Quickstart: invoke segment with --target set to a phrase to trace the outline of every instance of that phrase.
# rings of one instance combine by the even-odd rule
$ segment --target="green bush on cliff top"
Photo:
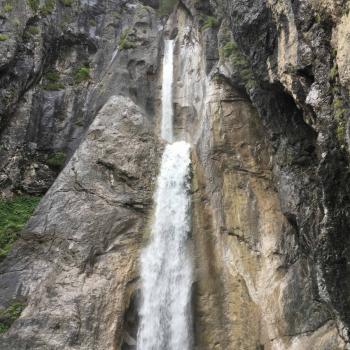
[[[23,227],[32,214],[40,200],[40,197],[28,196],[17,196],[12,199],[0,199],[0,260],[7,255],[13,244],[18,237],[18,233]]]

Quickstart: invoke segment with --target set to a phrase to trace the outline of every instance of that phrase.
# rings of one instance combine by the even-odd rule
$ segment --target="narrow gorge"
[[[350,142],[349,105],[350,2],[343,0],[1,0],[0,7],[0,350],[350,350],[350,201],[349,162]]]

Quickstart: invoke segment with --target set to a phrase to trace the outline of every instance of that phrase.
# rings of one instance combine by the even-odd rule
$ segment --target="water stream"
[[[189,245],[189,238],[191,226],[191,213],[190,180],[191,168],[190,145],[182,141],[167,144],[162,158],[160,173],[157,182],[157,188],[155,196],[155,211],[150,242],[141,255],[142,304],[140,310],[140,323],[137,342],[137,350],[190,350],[192,345],[191,296],[192,274],[192,263]],[[170,143],[173,139],[173,110],[172,106],[173,52],[174,42],[166,41],[163,65],[162,122],[162,137]],[[169,79],[165,83],[164,79]]]

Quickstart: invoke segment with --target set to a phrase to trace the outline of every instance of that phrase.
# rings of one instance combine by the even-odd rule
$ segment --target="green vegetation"
[[[13,6],[9,3],[5,3],[3,8],[5,13],[8,13],[12,11],[13,10]]]
[[[338,65],[336,64],[334,64],[329,73],[329,79],[331,80],[335,80],[338,75]]]
[[[27,0],[27,2],[29,6],[32,10],[33,12],[37,12],[39,8],[40,2],[40,0]]]
[[[135,43],[133,38],[130,37],[131,30],[130,28],[126,28],[121,34],[119,40],[118,45],[121,50],[126,50],[131,49],[136,47],[136,43]]]
[[[96,25],[96,20],[95,19],[91,19],[89,20],[89,24],[91,27],[95,27]]]
[[[26,306],[23,302],[16,300],[15,300],[4,310],[0,311],[0,334],[4,333],[9,329],[16,319],[18,319]]]
[[[47,72],[45,76],[45,78],[51,82],[58,82],[60,78],[59,72],[55,70],[50,70],[52,71]]]
[[[74,75],[74,80],[76,84],[78,84],[84,81],[86,81],[90,80],[90,68],[86,65],[77,69],[77,70]]]
[[[9,36],[5,34],[0,34],[0,41],[5,41],[9,39]]]
[[[236,48],[235,43],[233,42],[227,42],[222,48],[222,53],[225,58],[227,58],[231,56],[235,52]]]
[[[68,7],[71,7],[73,3],[73,0],[61,0],[61,2],[64,6]]]
[[[55,4],[54,0],[46,0],[45,4],[40,8],[40,12],[43,16],[47,16],[53,13],[53,12],[55,8]]]
[[[55,70],[51,70],[47,72],[44,77],[47,82],[47,83],[43,85],[43,88],[44,90],[55,91],[63,89],[65,87],[63,83],[59,82],[60,78],[59,72]]]
[[[17,196],[12,199],[0,199],[0,259],[5,257],[18,237],[18,233],[23,227],[32,214],[40,200],[40,197],[26,196]]]
[[[249,90],[256,86],[256,81],[252,70],[250,66],[249,62],[246,57],[242,54],[237,45],[234,41],[227,41],[219,50],[219,54],[222,59],[229,59],[234,69],[237,73],[244,84],[246,89]]]
[[[64,164],[66,159],[66,155],[64,152],[60,151],[54,153],[49,156],[46,163],[51,167],[57,169],[61,168]]]
[[[43,89],[49,91],[56,91],[64,89],[65,87],[63,83],[55,82],[48,82],[48,83],[43,85]]]
[[[29,34],[35,36],[33,35],[37,35],[41,32],[40,31],[38,26],[29,26],[27,29],[27,30]]]
[[[211,16],[207,16],[204,20],[203,24],[201,28],[203,30],[210,28],[213,28],[218,27],[219,23],[219,22],[215,17]]]
[[[178,0],[161,0],[159,1],[159,5],[158,14],[161,16],[166,16],[170,14],[173,10],[175,6],[178,2]]]

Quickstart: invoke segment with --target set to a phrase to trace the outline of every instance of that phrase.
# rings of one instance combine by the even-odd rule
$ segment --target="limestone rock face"
[[[0,349],[114,349],[131,342],[135,334],[128,334],[126,314],[132,305],[137,282],[139,251],[149,212],[157,169],[159,150],[149,123],[143,111],[128,98],[120,97],[111,97],[90,126],[85,139],[38,207],[36,212],[26,227],[21,240],[2,265],[0,283],[1,293],[0,304],[4,305],[13,299],[24,298],[27,306],[21,317],[0,340]]]
[[[137,1],[112,0],[84,1],[73,1],[66,4],[62,1],[47,0],[32,8],[28,5],[37,1],[10,1],[12,8],[1,17],[0,30],[9,39],[0,41],[0,68],[3,73],[0,78],[1,89],[0,96],[0,131],[2,135],[2,146],[0,152],[0,192],[2,196],[10,196],[14,193],[44,194],[51,185],[59,172],[75,151],[96,114],[107,101],[110,96],[120,94],[130,97],[152,115],[154,107],[156,74],[158,65],[159,32],[160,20],[156,15],[156,10]],[[49,162],[57,153],[64,157],[61,165],[54,167]]]
[[[0,263],[0,308],[4,308],[13,300],[24,299],[26,308],[10,329],[0,336],[0,348],[6,350],[29,349],[135,349],[138,322],[137,313],[139,295],[138,264],[140,249],[147,241],[152,212],[152,196],[163,146],[159,139],[162,38],[169,36],[175,40],[174,75],[175,136],[192,144],[193,176],[193,235],[195,278],[193,286],[194,337],[196,350],[349,350],[350,304],[349,248],[350,206],[349,169],[349,20],[348,1],[308,0],[182,0],[168,17],[157,11],[162,1],[80,1],[67,8],[59,1],[48,14],[42,9],[35,14],[26,2],[16,3],[11,13],[27,20],[16,26],[5,13],[1,29],[9,38],[0,42],[1,125],[0,188],[3,196],[19,193],[43,194],[51,186],[8,257]],[[54,168],[48,162],[50,155],[62,151],[66,154],[65,166]]]

